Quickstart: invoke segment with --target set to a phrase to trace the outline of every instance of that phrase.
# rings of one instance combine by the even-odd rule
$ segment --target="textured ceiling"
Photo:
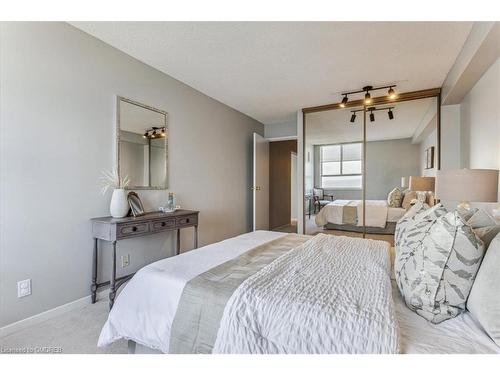
[[[367,84],[381,84],[397,82],[399,91],[410,91],[441,86],[463,45],[472,26],[471,22],[99,22],[72,22],[73,25],[157,69],[226,104],[266,124],[281,123],[294,120],[297,109],[339,101],[339,91],[359,88]]]

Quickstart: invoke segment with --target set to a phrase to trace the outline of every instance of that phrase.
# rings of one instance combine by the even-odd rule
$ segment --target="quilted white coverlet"
[[[344,206],[353,206],[357,208],[357,226],[362,226],[363,208],[362,201],[358,200],[335,200],[322,208],[315,218],[316,226],[322,226],[330,223],[340,225],[345,224],[343,221],[343,212]],[[366,200],[366,215],[365,220],[366,226],[385,228],[386,226],[388,215],[388,206],[386,200]]]
[[[214,348],[215,353],[399,353],[399,337],[391,291],[389,246],[387,242],[318,234],[312,239],[282,256],[243,282],[233,294],[226,305]]]

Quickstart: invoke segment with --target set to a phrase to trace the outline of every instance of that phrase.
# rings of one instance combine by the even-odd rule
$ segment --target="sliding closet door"
[[[363,192],[363,118],[362,113],[354,113],[349,109],[339,109],[305,114],[305,135],[304,139],[305,161],[304,169],[305,173],[305,234],[314,234],[320,232],[331,233],[359,237],[363,232],[363,227],[361,211]]]
[[[368,238],[380,238],[379,234],[393,234],[397,222],[416,199],[425,199],[426,191],[422,194],[412,191],[418,187],[410,186],[410,176],[434,176],[436,167],[437,117],[436,97],[377,105],[368,108],[366,127],[366,229]],[[428,186],[429,193],[434,186]],[[381,239],[392,240],[389,236]],[[412,181],[418,180],[413,177]]]

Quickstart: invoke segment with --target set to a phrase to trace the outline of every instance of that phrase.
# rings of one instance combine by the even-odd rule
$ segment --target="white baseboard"
[[[73,310],[84,307],[91,304],[91,295],[79,299],[57,307],[35,315],[10,324],[0,328],[0,338],[4,337],[23,329],[34,325]],[[98,292],[97,295],[98,299],[103,298],[107,298],[109,292],[107,288]]]

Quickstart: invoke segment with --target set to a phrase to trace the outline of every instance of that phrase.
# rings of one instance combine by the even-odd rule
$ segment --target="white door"
[[[253,192],[253,230],[269,230],[269,142],[263,137],[256,133],[254,133],[253,162],[253,184],[252,188]]]

